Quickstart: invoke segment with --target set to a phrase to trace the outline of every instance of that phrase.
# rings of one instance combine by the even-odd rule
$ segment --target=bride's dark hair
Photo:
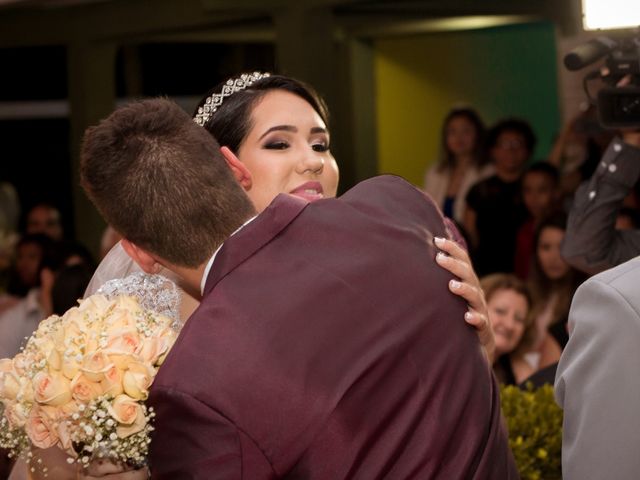
[[[255,104],[271,90],[283,90],[298,96],[307,101],[320,116],[328,129],[329,127],[329,119],[328,110],[324,101],[312,87],[296,79],[280,75],[272,75],[256,81],[246,88],[239,90],[224,98],[222,103],[208,120],[203,125],[206,130],[211,133],[221,146],[226,146],[237,154],[240,146],[251,128],[251,115]],[[194,116],[210,96],[221,92],[226,81],[215,86],[204,96],[195,109]]]

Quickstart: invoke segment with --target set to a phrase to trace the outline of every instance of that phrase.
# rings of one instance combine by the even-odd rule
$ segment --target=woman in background
[[[529,377],[534,371],[523,355],[529,344],[533,333],[533,323],[530,311],[532,303],[530,294],[525,284],[514,275],[498,273],[481,278],[480,283],[486,298],[490,322],[494,333],[495,341],[495,358],[493,362],[493,370],[499,382],[508,385],[515,385],[519,384]]]
[[[564,212],[557,212],[548,217],[539,225],[535,238],[535,259],[529,285],[533,301],[532,315],[536,329],[535,340],[528,358],[534,368],[541,369],[557,362],[568,339],[568,333],[566,328],[570,304],[576,289],[585,276],[569,265],[562,257],[560,251],[561,244],[565,236],[567,216]]]
[[[489,164],[483,150],[485,128],[477,112],[470,107],[452,109],[446,117],[443,124],[441,135],[441,159],[427,170],[424,183],[424,190],[431,195],[446,216],[455,220],[458,224],[462,224],[465,207],[465,199],[468,191],[475,183],[493,174],[493,166]]]

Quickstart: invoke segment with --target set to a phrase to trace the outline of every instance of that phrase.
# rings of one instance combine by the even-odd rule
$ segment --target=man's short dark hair
[[[232,174],[220,152],[218,144],[208,132],[194,123],[188,114],[168,99],[152,99],[129,104],[115,111],[98,125],[86,130],[81,152],[81,184],[104,218],[128,240],[175,265],[193,268],[206,261],[216,248],[254,212],[253,205]]]

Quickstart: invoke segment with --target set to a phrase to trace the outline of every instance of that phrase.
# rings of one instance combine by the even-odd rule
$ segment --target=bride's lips
[[[311,202],[324,198],[323,190],[322,186],[319,182],[315,181],[309,181],[299,186],[293,190],[289,192],[291,194],[307,200]]]

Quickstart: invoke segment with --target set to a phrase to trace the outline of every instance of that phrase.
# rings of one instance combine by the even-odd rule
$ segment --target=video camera
[[[603,36],[594,39],[576,48],[564,57],[564,65],[572,71],[581,69],[606,56],[604,68],[591,72],[584,77],[583,85],[587,96],[592,104],[596,105],[600,122],[605,128],[640,128],[640,36],[629,36],[617,38]],[[588,82],[597,78],[601,79],[608,85],[599,90],[595,101],[589,93]],[[618,82],[628,74],[630,79],[629,84],[622,86],[617,86]]]
[[[612,35],[598,37],[578,47],[565,56],[564,63],[569,70],[579,70],[606,56],[604,68],[591,72],[584,77],[583,84],[586,95],[592,105],[596,106],[600,123],[607,128],[640,128],[640,10],[635,2],[627,0],[572,0],[581,3],[582,28],[586,31],[611,31]],[[597,100],[593,99],[589,91],[589,81],[600,78],[607,85],[598,91]],[[628,81],[619,82],[628,75]]]

